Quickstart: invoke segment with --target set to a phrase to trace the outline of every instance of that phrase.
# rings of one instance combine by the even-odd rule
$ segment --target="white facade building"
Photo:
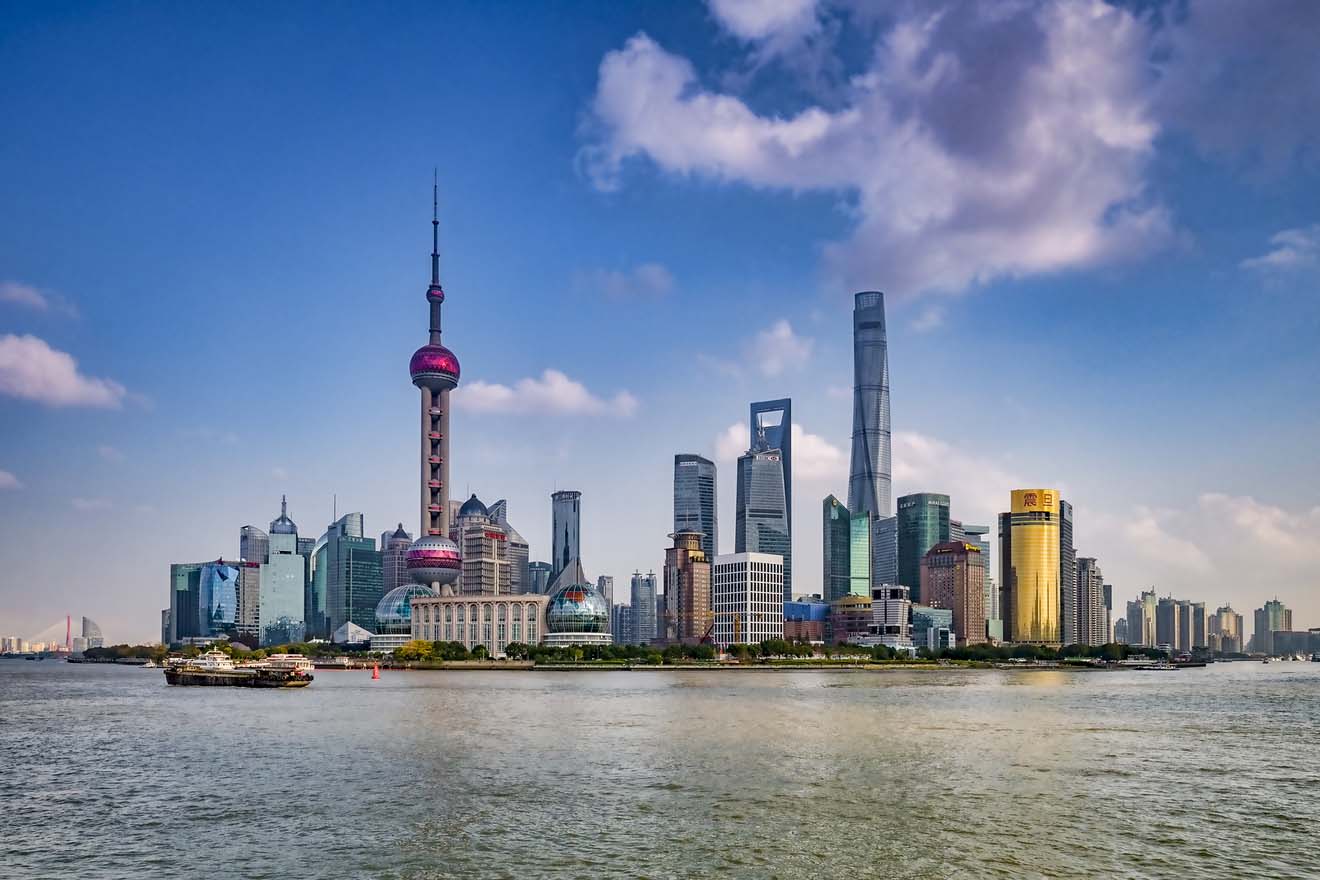
[[[784,565],[781,555],[752,552],[742,552],[715,557],[712,573],[712,603],[715,643],[722,647],[732,644],[756,644],[766,639],[783,639],[783,599]]]
[[[871,645],[881,645],[900,650],[914,650],[911,632],[911,613],[910,588],[906,586],[883,584],[872,588],[872,620],[869,637],[863,643]]]
[[[550,597],[538,595],[512,595],[494,596],[473,594],[429,598],[419,597],[412,600],[411,622],[412,638],[428,641],[457,641],[470,651],[483,644],[491,657],[503,657],[509,643],[538,644],[545,640],[545,609]]]

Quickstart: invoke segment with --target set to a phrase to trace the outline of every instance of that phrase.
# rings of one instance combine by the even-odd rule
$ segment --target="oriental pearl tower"
[[[407,552],[406,565],[412,580],[431,587],[440,595],[453,595],[452,585],[459,577],[461,567],[460,550],[447,536],[449,528],[448,497],[449,465],[449,392],[458,386],[461,367],[455,354],[441,344],[441,308],[445,295],[439,280],[438,225],[438,185],[433,190],[433,248],[431,256],[431,280],[426,294],[430,315],[429,342],[416,351],[410,361],[411,381],[421,392],[420,441],[420,535]]]

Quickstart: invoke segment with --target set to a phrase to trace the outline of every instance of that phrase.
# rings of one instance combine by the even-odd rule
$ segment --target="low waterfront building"
[[[714,643],[722,648],[732,644],[757,644],[767,639],[783,639],[783,559],[775,554],[745,552],[718,556],[714,562],[712,579],[713,589]]]
[[[915,648],[926,648],[931,651],[957,648],[957,637],[954,628],[953,609],[932,607],[924,605],[912,605],[912,638]]]
[[[808,597],[800,597],[784,604],[784,639],[793,642],[804,642],[814,644],[824,643],[830,612],[830,604],[815,595]]]
[[[872,600],[870,596],[849,595],[830,603],[830,613],[826,635],[827,644],[856,643],[870,635],[870,627],[872,623]]]
[[[482,644],[491,657],[503,657],[509,643],[539,644],[545,632],[545,609],[550,597],[535,594],[491,595],[469,594],[461,595],[412,598],[411,626],[413,639],[429,641],[459,642],[470,651]]]
[[[871,622],[868,643],[881,644],[891,648],[906,650],[912,650],[910,589],[905,586],[889,584],[871,588]]]

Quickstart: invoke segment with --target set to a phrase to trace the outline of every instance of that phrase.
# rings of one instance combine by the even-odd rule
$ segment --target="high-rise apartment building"
[[[709,558],[714,559],[718,552],[717,489],[717,473],[715,463],[697,454],[675,454],[674,459],[673,492],[673,516],[675,533],[683,531],[700,531],[703,535],[702,548]]]
[[[950,525],[950,500],[948,495],[933,493],[918,493],[899,497],[897,507],[898,583],[910,587],[913,604],[925,603],[920,586],[921,561],[932,547],[951,540]]]
[[[1103,575],[1096,559],[1091,557],[1077,557],[1076,564],[1073,608],[1076,617],[1073,627],[1074,641],[1068,643],[1096,646],[1108,643],[1107,618],[1105,610]]]
[[[1073,533],[1073,506],[1067,501],[1059,499],[1058,529],[1059,545],[1059,570],[1058,579],[1060,594],[1061,633],[1064,644],[1077,644],[1083,639],[1078,631],[1080,616],[1078,605],[1076,559]]]
[[[854,295],[853,332],[854,376],[852,434],[848,499],[848,508],[853,514],[866,513],[875,521],[891,516],[892,468],[891,455],[890,388],[887,354],[887,342],[883,292],[865,291]]]
[[[1254,626],[1250,651],[1273,655],[1275,651],[1273,633],[1292,630],[1292,612],[1276,598],[1267,602],[1254,612]]]
[[[684,644],[699,644],[710,630],[712,622],[711,564],[701,548],[701,533],[691,531],[672,534],[674,546],[666,550],[666,559],[664,571],[665,585],[667,639]]]
[[[1208,623],[1205,603],[1201,602],[1191,603],[1192,629],[1191,647],[1202,649],[1208,647]]]
[[[1244,627],[1243,616],[1235,612],[1231,605],[1225,605],[1218,608],[1209,619],[1207,639],[1210,650],[1226,653],[1242,653],[1245,646],[1243,641]]]
[[[1062,635],[1060,624],[1059,554],[1061,543],[1059,532],[1059,494],[1055,489],[1021,489],[1011,491],[1011,511],[1000,516],[1001,529],[1000,565],[1006,640],[1013,642],[1052,645],[1059,644]]]
[[[755,553],[735,553],[716,558],[712,570],[712,594],[713,636],[715,644],[723,647],[733,644],[756,644],[766,640],[782,638],[784,630],[783,571],[782,558],[771,554]]]
[[[657,639],[656,597],[656,577],[653,571],[644,575],[639,571],[635,571],[631,579],[631,605],[634,610],[636,630],[635,641],[639,644],[648,644]]]
[[[613,606],[611,616],[611,632],[613,643],[619,645],[633,645],[638,644],[635,609],[630,605],[621,603]]]
[[[951,541],[938,544],[931,548],[923,558],[920,571],[921,592],[928,606],[952,609],[954,631],[960,644],[979,644],[986,640],[986,617],[984,607],[984,571],[978,546],[964,541]]]
[[[553,583],[564,569],[568,568],[573,561],[581,559],[580,532],[581,506],[581,492],[572,490],[562,490],[552,493],[552,553],[550,581]]]
[[[754,437],[753,448],[738,459],[737,465],[735,553],[754,552],[778,555],[784,560],[785,576],[784,584],[785,600],[791,599],[792,577],[791,552],[791,528],[785,480],[787,471],[782,460],[782,450],[768,446],[768,435],[763,431],[759,437]]]

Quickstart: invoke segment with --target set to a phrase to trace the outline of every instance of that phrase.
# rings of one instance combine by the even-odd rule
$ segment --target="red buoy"
[[[372,680],[380,680],[380,672],[378,664],[374,664],[373,667]]]

